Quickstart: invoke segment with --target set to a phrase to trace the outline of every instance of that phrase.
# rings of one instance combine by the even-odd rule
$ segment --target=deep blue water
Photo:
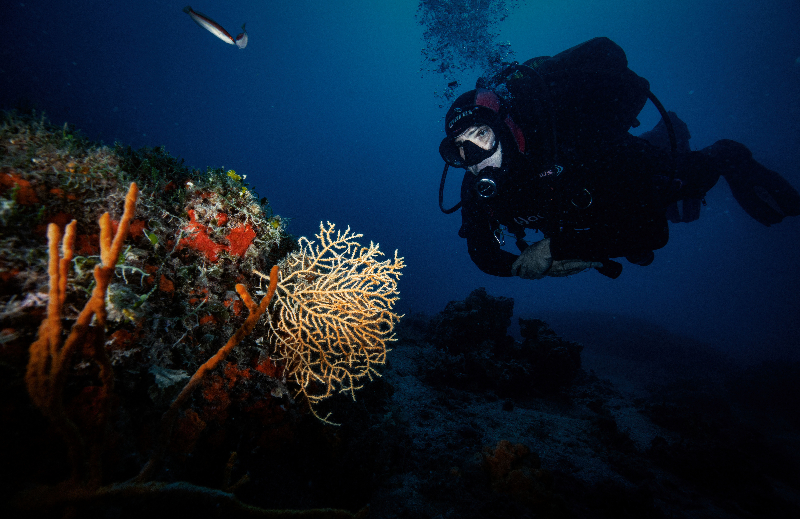
[[[433,94],[445,85],[443,77],[421,71],[422,28],[415,16],[417,0],[257,1],[205,0],[191,6],[213,17],[235,35],[245,21],[251,41],[244,51],[223,43],[193,23],[182,11],[185,2],[9,1],[0,5],[0,107],[11,108],[22,98],[45,112],[54,123],[71,122],[92,139],[141,146],[163,146],[192,166],[233,168],[269,200],[275,212],[291,219],[290,233],[311,236],[323,220],[350,227],[391,254],[397,248],[407,264],[401,283],[400,312],[438,312],[449,300],[462,299],[474,288],[485,285],[490,294],[515,298],[517,315],[545,316],[549,312],[600,312],[642,318],[750,359],[799,357],[800,220],[794,218],[768,229],[748,217],[736,204],[723,180],[709,194],[700,222],[672,226],[670,242],[647,268],[628,266],[617,281],[591,271],[571,278],[536,281],[491,278],[471,264],[464,241],[456,236],[461,217],[441,215],[436,203],[442,165],[436,149],[443,135],[441,99]],[[659,100],[689,123],[694,149],[726,137],[748,144],[757,159],[800,187],[800,3],[796,0],[594,0],[532,1],[523,1],[499,27],[521,61],[537,55],[551,55],[595,36],[606,35],[625,48],[631,69],[648,79]],[[641,131],[653,127],[659,116],[650,105],[641,116]],[[451,175],[446,205],[454,204],[460,174]],[[462,92],[478,77],[464,74]]]

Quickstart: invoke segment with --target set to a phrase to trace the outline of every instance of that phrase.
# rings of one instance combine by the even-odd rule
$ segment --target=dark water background
[[[462,299],[475,287],[485,286],[490,294],[515,298],[517,315],[545,317],[558,313],[560,324],[582,328],[581,313],[589,312],[643,319],[751,360],[799,357],[800,221],[791,219],[769,229],[749,218],[738,206],[723,180],[710,192],[700,221],[671,227],[671,239],[650,267],[627,266],[620,279],[610,280],[592,271],[571,278],[534,281],[490,278],[473,266],[457,233],[461,217],[441,215],[435,202],[442,165],[436,149],[442,136],[442,76],[421,72],[422,28],[416,18],[417,0],[257,1],[207,0],[191,6],[213,17],[235,35],[246,21],[251,43],[243,51],[223,43],[193,23],[183,11],[184,2],[4,1],[0,6],[0,107],[11,108],[22,100],[45,112],[56,125],[68,121],[93,139],[142,146],[161,146],[193,167],[232,167],[269,200],[275,212],[291,219],[290,233],[311,236],[325,220],[361,233],[390,255],[397,248],[407,264],[401,283],[400,312],[439,312],[449,300]],[[555,2],[523,1],[500,26],[502,39],[510,42],[519,60],[556,53],[595,36],[606,35],[625,48],[631,69],[649,80],[656,95],[689,124],[695,150],[727,137],[748,144],[757,159],[800,187],[800,1],[678,0],[566,0]],[[650,104],[641,115],[641,131],[653,127],[659,116]],[[454,204],[460,175],[451,175],[445,205]],[[468,89],[478,75],[465,72],[460,91]]]

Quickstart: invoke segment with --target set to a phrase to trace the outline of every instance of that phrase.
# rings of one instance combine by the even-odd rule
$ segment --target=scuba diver
[[[689,222],[698,219],[705,195],[723,175],[730,186],[736,200],[749,215],[766,226],[780,222],[784,217],[800,215],[800,195],[784,178],[755,161],[749,149],[737,142],[723,139],[700,151],[690,151],[688,127],[672,112],[667,112],[650,90],[649,83],[628,68],[624,50],[609,39],[600,36],[551,57],[542,57],[511,65],[490,80],[479,79],[475,89],[458,96],[445,116],[445,137],[438,148],[445,164],[439,191],[439,206],[447,215],[461,207],[462,223],[458,236],[466,239],[471,260],[484,272],[496,276],[517,276],[527,279],[569,276],[593,267],[613,279],[620,275],[623,266],[611,258],[626,258],[628,262],[646,267],[654,260],[654,251],[665,246],[668,240],[668,222]],[[450,209],[443,208],[443,191],[448,167],[465,168],[460,202]],[[657,127],[637,138],[627,130],[640,124],[636,118],[649,98],[663,116]],[[506,234],[514,235],[519,255],[503,249]],[[543,239],[529,244],[524,241],[526,230],[542,231]]]

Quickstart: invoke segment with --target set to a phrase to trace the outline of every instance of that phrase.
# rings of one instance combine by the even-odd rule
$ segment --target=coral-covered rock
[[[285,230],[285,224],[238,174],[220,169],[191,170],[160,148],[135,150],[119,145],[112,148],[89,143],[68,127],[54,128],[45,119],[3,113],[0,119],[0,335],[0,363],[13,373],[4,378],[3,390],[23,384],[30,343],[34,341],[48,305],[49,291],[47,227],[51,222],[62,228],[73,219],[77,222],[73,259],[67,266],[62,322],[67,333],[95,287],[94,269],[101,263],[99,216],[109,212],[112,235],[117,229],[123,210],[123,202],[133,181],[140,192],[128,233],[105,295],[105,350],[114,373],[113,431],[117,437],[136,438],[136,444],[124,447],[146,457],[154,440],[156,421],[196,369],[223,346],[249,315],[233,288],[240,282],[255,297],[263,287],[263,279],[252,271],[266,272],[297,245]],[[208,430],[218,426],[216,419],[230,413],[257,421],[262,411],[254,411],[253,400],[265,400],[271,410],[292,404],[277,360],[271,363],[269,345],[258,337],[267,330],[263,319],[258,330],[240,343],[225,372],[208,378],[208,385],[196,393],[174,435],[189,450],[202,445]],[[103,399],[96,381],[102,370],[82,345],[71,356],[62,394],[67,416],[87,438],[97,426],[90,419],[103,415],[95,409]],[[276,367],[269,372],[251,370],[259,363]],[[9,461],[10,472],[20,468]],[[105,455],[121,457],[108,449]]]
[[[130,182],[136,182],[142,193],[107,296],[108,338],[122,336],[116,332],[137,335],[137,340],[108,344],[113,350],[112,361],[119,370],[148,371],[152,365],[164,370],[184,369],[191,373],[212,353],[218,350],[246,317],[239,302],[228,297],[236,283],[243,283],[255,294],[263,282],[252,270],[265,272],[296,246],[285,231],[283,220],[244,183],[244,177],[223,169],[191,170],[160,148],[135,150],[121,145],[111,148],[89,143],[67,126],[55,129],[43,119],[6,114],[0,125],[0,280],[0,325],[25,340],[32,340],[47,304],[48,289],[46,224],[55,223],[61,228],[74,218],[77,222],[76,245],[66,296],[64,319],[69,323],[88,299],[94,282],[93,269],[99,262],[98,216],[108,211],[115,229]],[[250,348],[244,362],[262,356],[250,339],[243,347]]]

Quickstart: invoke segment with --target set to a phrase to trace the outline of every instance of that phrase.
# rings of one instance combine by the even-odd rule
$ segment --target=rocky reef
[[[509,336],[514,300],[493,296],[478,288],[463,300],[451,302],[436,316],[410,315],[403,319],[385,380],[392,385],[391,421],[401,426],[403,448],[398,468],[387,471],[386,480],[371,501],[377,517],[398,518],[536,518],[794,517],[800,510],[800,474],[796,449],[800,436],[792,406],[798,402],[798,393],[788,373],[800,374],[798,364],[743,369],[711,349],[645,323],[630,322],[630,330],[618,329],[616,316],[594,317],[590,325],[619,331],[614,344],[578,344],[561,338],[541,319],[519,319],[519,338]]]

